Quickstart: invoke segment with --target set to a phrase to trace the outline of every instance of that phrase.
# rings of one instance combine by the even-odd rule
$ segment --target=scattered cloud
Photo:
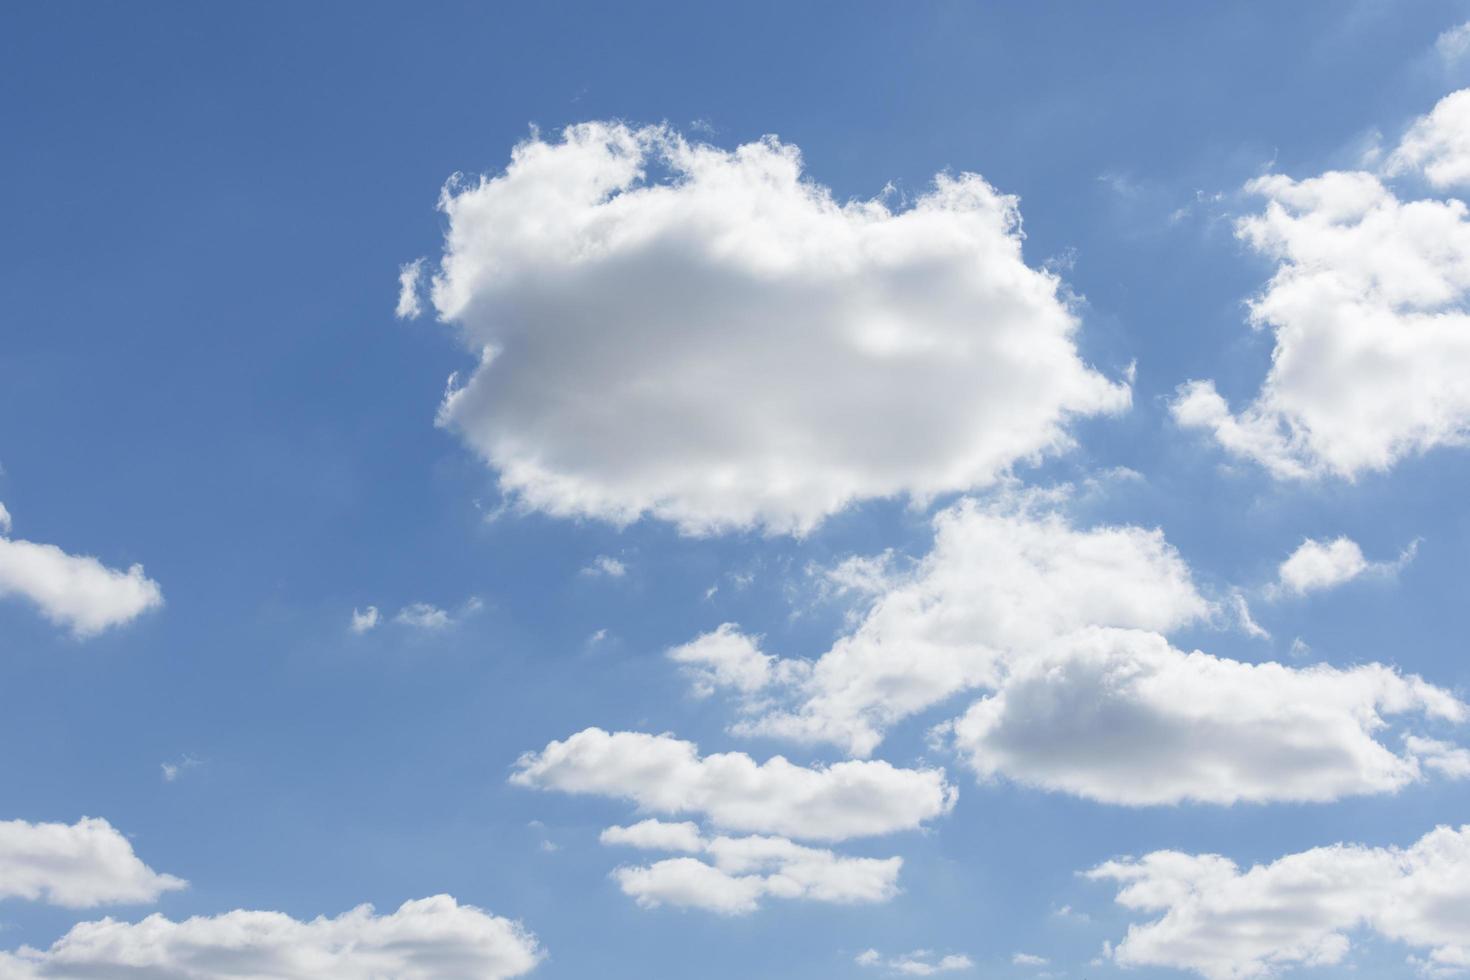
[[[1447,29],[1436,37],[1435,47],[1436,51],[1445,63],[1452,64],[1459,62],[1470,52],[1470,23],[1465,23]]]
[[[478,598],[472,597],[463,604],[457,614],[423,601],[412,603],[400,609],[394,617],[394,623],[427,631],[437,631],[445,629],[480,611],[483,607],[483,602]]]
[[[675,658],[700,667],[695,688],[730,687],[751,698],[735,732],[838,744],[856,756],[870,755],[891,725],[966,691],[998,684],[1010,658],[1024,658],[1070,632],[1093,624],[1167,630],[1214,615],[1214,606],[1198,593],[1185,562],[1157,529],[1107,526],[1082,530],[1028,497],[987,505],[967,500],[936,515],[933,549],[909,570],[860,575],[864,588],[881,590],[860,622],[815,662],[769,658],[730,623],[682,648]]]
[[[53,545],[9,538],[12,522],[10,514],[0,505],[0,598],[13,595],[29,600],[49,621],[69,628],[77,638],[90,637],[109,628],[127,623],[164,603],[160,584],[145,576],[142,564],[133,564],[125,573],[109,568],[93,557],[70,554]]]
[[[438,421],[463,437],[497,471],[502,490],[536,511],[625,523],[649,514],[697,535],[753,526],[775,533],[803,533],[855,500],[905,495],[918,499],[992,483],[1016,465],[1069,448],[1071,419],[1126,410],[1130,387],[1106,378],[1083,362],[1074,343],[1079,323],[1056,276],[1024,263],[1018,204],[974,174],[942,175],[912,205],[895,212],[880,198],[843,204],[803,173],[799,150],[772,137],[730,151],[688,141],[670,129],[594,122],[568,127],[557,140],[534,136],[516,147],[505,171],[471,181],[450,181],[439,201],[448,223],[442,262],[432,281],[433,305],[480,361],[471,376],[443,400]]]
[[[176,762],[166,762],[161,764],[162,775],[165,782],[175,782],[187,771],[203,765],[203,761],[186,754]]]
[[[136,924],[107,919],[80,923],[45,951],[24,947],[13,954],[0,953],[0,975],[19,980],[46,977],[269,977],[273,980],[376,980],[388,976],[404,980],[438,980],[449,975],[501,980],[529,973],[544,956],[534,936],[518,924],[442,895],[404,903],[396,912],[380,916],[367,904],[338,916],[301,921],[279,912],[238,910],[216,916],[195,916],[179,923],[155,914]]]
[[[1124,805],[1293,801],[1327,802],[1346,796],[1393,792],[1425,777],[1412,746],[1399,755],[1381,741],[1389,717],[1412,715],[1455,723],[1465,722],[1470,711],[1449,692],[1376,663],[1341,669],[1324,664],[1298,669],[1275,663],[1247,663],[1176,649],[1158,634],[1135,630],[1091,629],[1077,633],[1043,653],[1015,664],[996,693],[975,703],[963,717],[939,730],[982,777],[1003,776],[1022,784]]]
[[[1303,595],[1336,587],[1366,574],[1392,577],[1415,558],[1419,541],[1411,542],[1394,561],[1368,562],[1358,544],[1345,535],[1329,541],[1307,539],[1280,565],[1277,583],[1268,591],[1273,595]]]
[[[1388,469],[1401,459],[1438,447],[1463,445],[1470,436],[1470,388],[1462,383],[1470,368],[1470,314],[1465,309],[1470,280],[1470,220],[1465,203],[1453,198],[1403,201],[1377,175],[1366,171],[1337,171],[1302,180],[1271,173],[1247,183],[1245,190],[1266,200],[1265,211],[1238,220],[1236,235],[1252,249],[1279,262],[1274,275],[1249,309],[1252,326],[1272,329],[1276,341],[1270,369],[1254,401],[1235,414],[1210,380],[1192,380],[1180,387],[1171,409],[1179,425],[1208,431],[1227,452],[1256,461],[1278,478],[1354,477]],[[1420,174],[1436,188],[1470,180],[1470,89],[1445,97],[1430,115],[1418,120],[1388,159],[1387,174]]]
[[[723,829],[816,840],[835,841],[912,829],[951,810],[958,794],[939,769],[902,769],[880,761],[846,761],[822,769],[799,766],[778,755],[761,764],[742,752],[700,756],[696,745],[673,736],[587,729],[519,758],[510,782],[526,787],[628,799],[647,812],[663,814],[701,814]]]
[[[422,313],[422,305],[420,297],[420,285],[422,278],[425,259],[420,258],[399,267],[399,293],[395,310],[395,316],[400,319],[417,319]]]
[[[379,624],[380,616],[378,608],[373,605],[368,605],[364,611],[354,608],[351,616],[350,627],[351,632],[360,635],[373,629]]]
[[[887,959],[875,949],[867,949],[854,959],[858,966],[886,969],[890,973],[907,976],[926,976],[973,969],[975,963],[966,954],[950,954],[938,956],[929,950],[918,950]]]
[[[1049,965],[1049,960],[1043,957],[1022,952],[1017,952],[1012,957],[1012,965],[1031,967],[1045,967]]]
[[[1213,980],[1239,980],[1271,976],[1291,966],[1331,966],[1341,963],[1351,948],[1353,935],[1363,929],[1428,953],[1417,962],[1427,973],[1470,969],[1470,951],[1464,910],[1470,906],[1470,827],[1438,827],[1406,849],[1339,844],[1296,853],[1244,871],[1226,857],[1165,851],[1105,863],[1085,873],[1092,879],[1119,882],[1118,903],[1132,910],[1163,913],[1158,919],[1130,926],[1125,940],[1104,950],[1110,959],[1122,966],[1160,966],[1191,970]]]
[[[612,873],[622,890],[644,907],[670,906],[699,908],[727,915],[745,914],[756,910],[764,897],[845,904],[885,902],[897,893],[897,880],[903,861],[897,857],[882,859],[840,856],[831,851],[803,846],[781,837],[761,836],[704,838],[693,823],[667,824],[648,819],[631,827],[609,827],[601,836],[602,843],[707,856],[708,861],[687,857],[666,859],[647,866],[621,866]]]
[[[614,557],[600,554],[581,570],[581,574],[594,577],[622,578],[627,574],[628,569],[624,562]]]
[[[185,880],[152,871],[135,854],[129,840],[102,818],[83,818],[75,824],[31,823],[22,820],[0,821],[0,898],[17,898],[71,908],[84,908],[107,904],[153,904],[163,892],[186,888]]]

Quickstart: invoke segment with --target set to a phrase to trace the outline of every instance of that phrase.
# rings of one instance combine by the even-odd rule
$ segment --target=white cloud
[[[760,638],[746,635],[733,623],[724,623],[715,630],[667,651],[669,659],[684,666],[692,681],[695,696],[708,697],[718,689],[729,689],[745,694],[752,694],[779,680],[789,681],[805,672],[806,665],[798,661],[782,660],[762,652],[759,646]]]
[[[897,879],[902,866],[902,858],[875,859],[840,856],[831,851],[803,846],[781,837],[759,836],[702,838],[694,824],[662,824],[657,821],[646,821],[628,828],[608,828],[601,837],[603,843],[708,855],[710,862],[688,857],[661,860],[649,866],[623,866],[612,873],[622,890],[644,907],[673,906],[698,908],[730,915],[753,912],[765,897],[847,904],[884,902],[897,894]]]
[[[669,736],[589,728],[520,758],[510,781],[525,787],[630,799],[645,811],[664,814],[701,814],[724,829],[833,841],[911,829],[950,811],[958,794],[939,769],[901,769],[880,761],[846,761],[822,769],[799,766],[778,755],[761,764],[739,752],[700,756],[696,744]]]
[[[771,137],[730,151],[689,143],[667,128],[589,123],[568,128],[557,142],[534,137],[516,147],[506,171],[474,181],[450,181],[439,203],[449,222],[443,258],[432,285],[433,304],[481,360],[467,382],[447,395],[438,414],[498,471],[501,487],[525,506],[553,514],[628,522],[648,513],[696,534],[754,525],[772,532],[803,532],[856,499],[905,495],[921,498],[991,483],[1016,464],[1066,449],[1071,418],[1125,410],[1131,391],[1087,367],[1073,342],[1078,325],[1057,277],[1024,264],[1017,203],[972,174],[942,175],[911,207],[895,211],[880,200],[838,203],[826,188],[803,176],[799,151]]]
[[[416,319],[422,314],[422,306],[419,293],[425,259],[420,258],[400,266],[399,277],[399,294],[394,315],[400,319]]]
[[[1420,117],[1410,126],[1397,149],[1390,156],[1385,169],[1389,175],[1420,172],[1432,186],[1441,189],[1470,184],[1470,88],[1445,95],[1428,115]],[[1470,34],[1464,33],[1470,25],[1462,25],[1459,34],[1447,34],[1459,41],[1461,55],[1470,43]]]
[[[721,663],[740,663],[739,675],[711,670],[696,681],[706,686],[724,683],[748,694],[795,697],[794,709],[769,708],[764,698],[749,705],[758,710],[735,726],[737,732],[837,743],[858,756],[871,753],[889,726],[962,692],[999,683],[1007,659],[1025,657],[1071,631],[1096,624],[1166,631],[1213,614],[1213,607],[1197,592],[1186,564],[1158,530],[1107,526],[1079,530],[1059,514],[1044,511],[1032,500],[1007,500],[987,507],[967,500],[937,515],[933,548],[910,572],[883,575],[884,588],[858,626],[815,662],[758,660],[753,643],[742,650],[735,629],[728,625],[690,645],[697,650],[723,649]],[[763,675],[772,683],[757,685]]]
[[[1043,957],[1037,955],[1021,952],[1017,952],[1012,957],[1012,961],[1013,965],[1030,967],[1044,967],[1049,965],[1049,960]]]
[[[1470,23],[1464,23],[1448,29],[1439,34],[1435,43],[1436,50],[1442,59],[1447,63],[1455,63],[1464,57],[1466,53],[1470,51]]]
[[[427,603],[416,602],[400,610],[394,618],[397,623],[422,629],[434,630],[443,629],[451,623],[450,614],[445,610]]]
[[[621,578],[627,574],[627,566],[617,558],[605,555],[600,555],[582,569],[582,574],[597,577]]]
[[[379,624],[380,616],[378,608],[373,605],[368,605],[364,611],[354,608],[351,616],[350,629],[354,634],[363,634],[373,629]]]
[[[22,820],[0,821],[0,898],[18,898],[72,908],[92,907],[103,904],[153,903],[164,892],[186,888],[186,881],[152,871],[136,856],[129,841],[103,818],[84,818],[72,825],[57,823],[30,823]]]
[[[1096,629],[1079,632],[1041,654],[1016,663],[996,693],[981,700],[947,729],[955,747],[982,777],[1004,776],[1023,784],[1123,805],[1335,800],[1343,796],[1393,792],[1424,777],[1413,748],[1398,755],[1380,741],[1389,717],[1415,715],[1458,723],[1467,719],[1467,707],[1446,691],[1377,663],[1340,669],[1325,664],[1299,669],[1276,663],[1245,663],[1173,648],[1161,635],[1140,631]]]
[[[124,624],[164,603],[159,584],[145,576],[142,564],[133,564],[125,573],[106,567],[94,557],[71,555],[56,546],[9,538],[11,515],[0,505],[0,598],[13,594],[31,601],[49,621],[67,627],[78,637],[89,637],[113,626]]]
[[[1341,963],[1351,947],[1351,935],[1362,928],[1428,953],[1421,965],[1432,972],[1470,968],[1470,940],[1465,910],[1470,907],[1470,827],[1439,827],[1406,849],[1340,844],[1296,853],[1244,871],[1226,857],[1159,851],[1140,858],[1108,862],[1086,873],[1091,878],[1121,882],[1117,902],[1131,909],[1163,913],[1159,919],[1130,926],[1126,938],[1110,950],[1111,959],[1124,966],[1154,965],[1192,970],[1214,980],[1239,980],[1269,976],[1291,966],[1330,966]]]
[[[972,969],[975,965],[969,956],[962,954],[948,954],[938,958],[931,950],[918,950],[898,956],[885,959],[877,950],[867,949],[855,958],[856,965],[866,967],[885,968],[891,973],[908,976],[925,976]]]
[[[600,842],[606,845],[620,845],[644,849],[691,853],[698,853],[704,849],[705,843],[697,824],[690,822],[671,823],[651,818],[630,826],[617,826],[606,828],[600,835]]]
[[[161,764],[162,775],[165,782],[176,782],[186,771],[203,765],[202,761],[190,755],[185,755],[177,762],[167,762]]]
[[[1299,596],[1336,587],[1367,573],[1389,576],[1394,575],[1416,555],[1418,541],[1411,543],[1400,555],[1396,561],[1370,562],[1365,558],[1358,544],[1344,535],[1330,541],[1307,539],[1279,566],[1278,581],[1273,590],[1275,594],[1287,593]]]
[[[1470,750],[1444,741],[1408,734],[1404,740],[1407,752],[1416,758],[1424,768],[1432,769],[1449,778],[1456,779],[1470,778]]]
[[[279,912],[238,910],[214,917],[194,917],[178,923],[156,914],[136,924],[106,919],[78,924],[46,951],[23,947],[14,955],[0,953],[0,975],[20,980],[34,978],[165,977],[183,980],[221,980],[225,977],[279,980],[381,980],[441,980],[451,977],[503,980],[530,972],[544,956],[534,937],[518,924],[442,895],[405,903],[394,913],[379,916],[367,904],[336,917],[300,921]]]
[[[1251,181],[1246,190],[1267,199],[1265,211],[1238,221],[1237,235],[1259,253],[1279,262],[1274,276],[1251,304],[1251,324],[1274,331],[1272,363],[1256,399],[1235,414],[1210,380],[1194,380],[1181,386],[1171,409],[1179,425],[1208,430],[1227,452],[1259,462],[1278,478],[1355,477],[1366,472],[1387,470],[1400,459],[1441,446],[1464,445],[1470,430],[1470,323],[1465,307],[1470,281],[1470,223],[1465,204],[1455,199],[1402,201],[1372,173],[1332,172],[1300,181],[1273,174]],[[1416,136],[1417,127],[1393,156],[1391,169],[1423,166],[1432,183],[1451,183],[1470,170],[1470,155],[1456,155],[1469,137],[1470,93],[1452,95],[1436,111],[1436,126],[1456,136]]]

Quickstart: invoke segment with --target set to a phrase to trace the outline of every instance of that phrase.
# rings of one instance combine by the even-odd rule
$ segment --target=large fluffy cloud
[[[1351,934],[1364,928],[1428,954],[1419,964],[1431,971],[1470,969],[1470,827],[1439,827],[1406,849],[1339,844],[1298,853],[1243,871],[1226,857],[1159,851],[1140,858],[1108,862],[1087,873],[1090,878],[1122,882],[1117,901],[1130,909],[1163,913],[1157,920],[1130,926],[1126,938],[1108,952],[1119,964],[1164,966],[1193,970],[1213,980],[1241,980],[1272,975],[1283,967],[1339,964],[1351,948]]]
[[[128,839],[102,818],[83,818],[75,824],[33,823],[20,820],[0,821],[0,898],[18,898],[74,908],[111,904],[153,903],[163,892],[185,888],[186,882],[173,876],[154,872],[137,857]]]
[[[94,557],[68,554],[57,546],[9,538],[11,516],[0,506],[0,597],[15,595],[29,600],[52,622],[69,627],[76,636],[86,637],[127,622],[164,602],[158,583],[146,577],[141,564],[133,564],[125,573],[106,567]]]
[[[525,505],[551,513],[627,521],[649,513],[697,533],[742,526],[801,532],[855,499],[909,494],[920,498],[990,483],[1017,463],[1067,447],[1069,418],[1125,409],[1131,392],[1085,365],[1073,340],[1079,324],[1056,277],[1024,263],[1018,204],[973,174],[944,175],[908,206],[894,209],[879,199],[844,203],[804,175],[798,150],[771,137],[730,151],[690,143],[667,128],[589,122],[517,145],[505,171],[474,181],[451,181],[439,201],[449,227],[431,298],[440,318],[457,326],[480,365],[441,405],[440,422],[461,434],[498,473],[502,487]]]
[[[1344,796],[1391,792],[1423,777],[1420,755],[1440,757],[1424,743],[1411,742],[1398,754],[1382,741],[1389,717],[1408,715],[1461,723],[1468,709],[1447,692],[1376,663],[1341,670],[1324,664],[1300,670],[1277,663],[1251,664],[1173,648],[1162,636],[1142,631],[1097,629],[1080,632],[1038,655],[1014,663],[1000,688],[948,727],[955,746],[979,774],[1123,805],[1334,800]]]
[[[1172,412],[1180,424],[1208,430],[1228,452],[1255,460],[1280,477],[1343,476],[1386,469],[1403,457],[1443,445],[1462,445],[1470,434],[1470,316],[1465,309],[1470,280],[1470,223],[1465,204],[1455,199],[1402,200],[1375,174],[1360,171],[1328,173],[1300,181],[1274,174],[1252,181],[1246,189],[1266,199],[1266,209],[1237,223],[1239,238],[1279,264],[1267,287],[1251,304],[1252,324],[1275,332],[1272,365],[1255,400],[1234,414],[1211,381],[1192,381],[1181,387]],[[1420,170],[1435,186],[1460,182],[1470,173],[1470,93],[1452,95],[1412,128],[1390,160],[1390,173]]]
[[[771,658],[729,624],[671,652],[672,659],[697,669],[700,689],[725,686],[748,696],[752,714],[737,725],[737,731],[840,744],[855,755],[868,755],[879,743],[887,726],[964,691],[998,684],[1006,661],[1026,655],[1079,628],[1100,625],[1167,631],[1210,614],[1212,606],[1195,589],[1188,567],[1157,529],[1109,526],[1079,530],[1059,514],[1034,507],[1030,501],[1007,501],[988,507],[968,500],[937,515],[933,549],[911,569],[868,581],[878,594],[862,622],[814,663]],[[771,706],[770,697],[795,697],[795,707]]]
[[[764,897],[848,904],[883,902],[895,895],[902,859],[897,857],[882,859],[840,856],[831,851],[803,846],[781,837],[762,836],[702,838],[693,824],[671,824],[650,820],[628,827],[611,827],[602,833],[602,843],[706,855],[708,861],[689,856],[665,859],[648,866],[621,866],[612,873],[624,892],[647,908],[665,905],[700,908],[724,914],[744,914],[756,910]]]
[[[107,919],[79,924],[46,950],[23,948],[13,955],[0,954],[0,977],[10,980],[49,978],[154,977],[172,980],[370,980],[500,980],[528,973],[543,957],[535,939],[518,924],[442,895],[404,903],[395,913],[379,916],[366,904],[337,917],[300,921],[279,912],[238,910],[214,917],[194,917],[178,923],[156,914],[135,924]]]
[[[704,814],[713,824],[726,829],[832,841],[912,829],[952,809],[957,793],[939,769],[901,769],[880,761],[847,761],[823,768],[803,768],[778,755],[761,764],[739,751],[700,757],[696,744],[669,736],[589,728],[521,757],[510,780],[523,786],[628,799],[647,811],[664,814]]]

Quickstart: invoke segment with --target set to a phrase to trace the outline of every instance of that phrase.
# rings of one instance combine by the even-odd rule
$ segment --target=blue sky
[[[1470,969],[1470,830],[1466,574],[1470,416],[1466,329],[1470,115],[1451,96],[1470,85],[1470,6],[1362,3],[1236,4],[250,5],[17,4],[0,13],[0,532],[0,952],[0,976],[121,976],[120,953],[90,948],[77,923],[200,916],[201,955],[123,930],[139,977],[373,977],[1007,977],[1409,975]],[[443,956],[352,960],[353,921],[284,936],[232,961],[213,931],[234,909],[333,918],[361,905]],[[819,798],[686,765],[678,741],[759,764],[784,756]],[[698,826],[685,851],[602,843],[602,831],[649,820]],[[1349,869],[1288,908],[1273,882],[1328,866]],[[60,842],[81,897],[44,880],[41,832]],[[784,854],[742,869],[711,842],[755,837]],[[1284,927],[1274,947],[1234,931],[1225,902]],[[1204,854],[1264,873],[1220,885]],[[736,643],[668,655],[727,624]],[[1128,881],[1167,894],[1161,905],[1122,903]],[[1179,386],[1208,379],[1229,407],[1186,396]],[[458,902],[406,915],[402,903],[444,894]],[[587,729],[647,736],[593,747]],[[1189,856],[1166,874],[1146,855]],[[1393,888],[1399,918],[1372,911]]]

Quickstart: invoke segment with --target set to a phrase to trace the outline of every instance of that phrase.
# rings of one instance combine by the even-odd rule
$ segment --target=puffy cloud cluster
[[[1387,469],[1401,458],[1444,445],[1462,445],[1470,434],[1470,388],[1462,382],[1470,368],[1470,316],[1465,309],[1470,281],[1470,223],[1465,204],[1454,198],[1403,201],[1372,172],[1332,172],[1300,181],[1274,174],[1251,181],[1247,190],[1266,199],[1265,211],[1239,220],[1237,233],[1250,247],[1280,263],[1266,288],[1251,304],[1251,323],[1275,332],[1272,365],[1254,402],[1234,414],[1211,381],[1191,381],[1181,387],[1172,412],[1181,425],[1208,430],[1228,452],[1255,460],[1279,477],[1353,476]],[[1452,94],[1412,127],[1389,160],[1388,174],[1421,173],[1436,188],[1462,183],[1470,176],[1470,89]]]
[[[1297,853],[1243,871],[1226,857],[1158,851],[1139,858],[1108,862],[1086,873],[1090,878],[1120,882],[1118,902],[1133,910],[1163,913],[1157,920],[1130,926],[1125,939],[1107,951],[1113,960],[1124,966],[1163,966],[1192,970],[1212,980],[1240,980],[1269,976],[1289,966],[1328,966],[1341,963],[1351,948],[1352,933],[1366,929],[1427,954],[1417,962],[1429,972],[1454,971],[1470,967],[1470,828],[1438,827],[1406,849],[1340,844]]]
[[[518,924],[442,895],[404,903],[396,912],[380,916],[367,904],[336,917],[301,921],[279,912],[238,910],[212,917],[193,917],[179,923],[155,914],[135,924],[108,919],[78,924],[45,951],[23,947],[14,954],[0,954],[0,976],[8,980],[36,980],[40,978],[165,977],[175,980],[362,980],[444,980],[449,977],[503,980],[528,973],[543,957],[535,938]]]
[[[146,577],[141,564],[134,564],[125,572],[109,568],[93,557],[68,554],[57,546],[10,538],[11,515],[0,505],[0,598],[13,595],[29,600],[50,621],[69,628],[77,637],[87,637],[130,621],[163,603],[162,591],[158,583]]]
[[[72,908],[92,907],[104,904],[154,903],[162,893],[185,888],[188,883],[174,876],[153,871],[136,856],[128,839],[102,818],[83,818],[75,824],[33,823],[21,820],[0,821],[0,898],[18,898]]]
[[[697,682],[704,687],[723,685],[755,697],[752,714],[737,725],[738,732],[835,743],[856,755],[867,756],[880,742],[887,727],[964,691],[999,684],[1006,662],[1022,657],[1079,628],[1102,625],[1166,631],[1210,615],[1213,607],[1196,589],[1187,566],[1160,531],[1133,527],[1075,528],[1059,514],[1034,508],[1029,501],[1008,501],[988,507],[967,500],[937,515],[933,549],[906,574],[863,575],[864,589],[878,593],[862,622],[816,661],[778,660],[762,653],[730,623],[670,654],[676,661],[705,668]],[[784,694],[796,698],[795,708],[772,707],[765,698]]]
[[[526,787],[627,799],[646,811],[663,814],[699,814],[723,829],[815,840],[835,841],[912,829],[953,809],[958,791],[947,783],[942,769],[901,769],[881,761],[845,761],[821,769],[799,766],[778,755],[760,764],[743,752],[700,755],[696,744],[670,736],[589,728],[519,758],[510,781]]]
[[[624,892],[646,908],[664,905],[701,908],[723,914],[744,914],[757,910],[763,898],[797,899],[844,904],[883,902],[895,895],[902,858],[881,859],[840,856],[829,850],[806,847],[781,837],[761,836],[704,838],[694,823],[669,823],[649,819],[629,827],[610,827],[600,837],[604,844],[705,855],[708,861],[686,856],[661,860],[651,865],[618,867],[612,874]]]
[[[1069,419],[1126,409],[1131,391],[1084,364],[1074,340],[1079,325],[1058,278],[1024,263],[1018,204],[974,174],[942,175],[912,205],[895,210],[879,199],[844,203],[805,175],[799,150],[772,137],[729,150],[691,143],[668,128],[593,122],[567,128],[557,140],[535,136],[516,147],[505,171],[473,181],[451,180],[439,201],[448,223],[443,255],[430,289],[439,318],[455,325],[480,363],[442,402],[439,422],[462,435],[497,472],[502,488],[525,506],[554,514],[628,522],[647,513],[695,534],[751,525],[775,532],[803,532],[856,499],[909,495],[919,499],[991,483],[1016,464],[1067,448]],[[413,313],[417,269],[408,266],[399,312]]]
[[[865,616],[814,663],[774,658],[730,624],[670,652],[675,660],[696,671],[696,690],[726,687],[744,709],[734,731],[837,743],[855,755],[867,755],[892,724],[965,691],[984,693],[963,715],[935,730],[979,774],[1114,803],[1325,801],[1349,795],[1391,792],[1432,773],[1457,777],[1458,746],[1429,737],[1423,726],[1462,723],[1468,708],[1447,691],[1382,665],[1289,667],[1278,663],[1253,664],[1177,649],[1165,635],[1183,625],[1216,617],[1220,610],[1197,591],[1187,565],[1158,531],[1132,527],[1079,528],[1034,498],[985,506],[967,501],[937,516],[934,548],[907,572],[862,577],[878,589]],[[1301,563],[1287,576],[1317,581]]]

